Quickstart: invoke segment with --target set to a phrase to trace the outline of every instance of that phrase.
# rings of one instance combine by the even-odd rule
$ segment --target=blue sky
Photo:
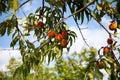
[[[84,36],[89,45],[92,46],[96,47],[98,49],[102,46],[106,45],[107,44],[106,41],[107,37],[108,39],[108,35],[103,28],[101,28],[99,24],[94,20],[91,20],[87,25],[87,21],[85,21],[82,25],[78,25],[81,27],[79,28],[84,28],[88,27],[88,29],[82,30]],[[81,35],[76,27],[75,23],[72,18],[72,17],[66,20],[66,21],[68,24],[69,28],[77,33],[78,39],[77,37],[76,41],[71,48],[70,53],[74,52],[75,51],[79,52],[81,49],[86,47],[86,46],[81,36]],[[8,60],[12,57],[14,57],[19,58],[20,56],[20,54],[16,54],[20,52],[18,51],[6,51],[2,50],[2,51],[0,50],[0,70],[4,69],[5,65],[8,64]],[[32,4],[30,3],[25,4],[17,13],[17,17],[20,17],[25,18],[24,14],[23,16],[23,10],[27,16],[30,12],[33,12],[34,14],[35,9],[41,6],[41,2],[39,2],[35,0],[33,0]],[[10,43],[12,39],[11,36],[10,36],[4,35],[6,36],[0,37],[0,49],[2,49],[10,48]],[[111,20],[106,16],[102,18],[102,23],[108,30],[108,27],[110,23]],[[6,19],[6,16],[8,15],[4,14],[0,17],[0,22],[1,22]],[[66,15],[66,18],[69,14],[69,11]],[[21,0],[23,1],[25,0]]]

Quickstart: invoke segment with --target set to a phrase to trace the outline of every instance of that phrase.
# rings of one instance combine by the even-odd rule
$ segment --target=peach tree
[[[75,22],[78,29],[85,43],[89,46],[89,45],[85,39],[82,32],[80,26],[79,28],[79,24],[83,24],[86,18],[88,22],[92,20],[92,19],[96,21],[106,32],[108,35],[109,40],[107,42],[109,43],[105,47],[101,47],[98,51],[99,60],[97,58],[96,62],[99,68],[104,68],[108,73],[111,77],[111,79],[114,78],[118,77],[120,72],[120,66],[119,59],[115,55],[116,50],[119,55],[120,51],[119,44],[118,41],[114,40],[114,38],[119,37],[117,34],[120,27],[120,8],[119,10],[120,5],[120,1],[118,0],[110,0],[112,1],[104,0],[40,0],[41,4],[40,7],[36,8],[35,13],[30,13],[26,16],[24,20],[18,17],[16,12],[27,3],[30,2],[32,3],[32,0],[26,0],[25,2],[21,3],[21,1],[17,0],[0,0],[1,5],[0,6],[0,12],[1,16],[6,13],[12,12],[12,14],[9,19],[3,20],[0,24],[0,36],[4,36],[6,33],[8,36],[12,35],[12,40],[10,44],[10,47],[19,49],[22,57],[22,60],[23,64],[17,68],[15,72],[14,71],[14,76],[18,76],[20,75],[24,78],[26,77],[32,68],[42,62],[47,58],[49,64],[51,60],[53,60],[62,56],[64,48],[65,49],[69,52],[70,48],[75,40],[77,36],[75,32],[70,30],[68,25],[65,21],[71,17],[72,17]],[[102,23],[101,25],[101,18],[105,16],[107,16],[106,15],[112,20],[108,30]],[[32,36],[36,39],[33,41],[29,40]],[[71,14],[66,17],[65,14],[69,12]],[[16,74],[19,73],[19,75]]]

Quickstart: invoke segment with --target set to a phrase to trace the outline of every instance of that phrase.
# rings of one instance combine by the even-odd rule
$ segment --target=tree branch
[[[77,26],[77,28],[78,28],[83,40],[88,47],[89,47],[89,46],[85,39],[81,30],[77,21],[73,15],[72,16]],[[71,11],[71,7],[68,5],[70,9],[70,11]],[[71,12],[71,13],[72,13],[73,12]]]
[[[85,6],[77,11],[70,15],[65,18],[63,18],[54,26],[56,26],[63,22],[67,19],[73,16],[73,18],[75,21],[79,30],[82,37],[84,41],[87,45],[88,46],[89,46],[86,41],[84,37],[80,28],[79,29],[79,24],[77,22],[74,17],[74,15],[85,10],[85,9],[96,1],[97,0],[94,0],[94,1]]]
[[[89,6],[95,2],[97,0],[94,0],[94,1],[85,6],[77,11],[70,15],[65,18],[63,18],[55,25],[57,26],[58,25],[67,19],[73,16],[78,13],[83,11],[84,10]]]
[[[97,23],[107,32],[110,38],[111,38],[111,33],[104,27],[105,26],[101,24],[97,19],[98,18],[96,18],[92,15],[93,14],[87,11],[91,16],[92,18],[93,16],[94,20],[96,20]]]
[[[31,0],[28,0],[24,2],[15,10],[15,12],[24,5]],[[26,18],[26,15],[23,10],[23,14],[25,15]],[[14,15],[13,13],[13,15],[12,18]]]
[[[24,2],[16,9],[16,11],[28,2],[31,0],[28,0]]]
[[[40,11],[40,15],[43,15],[44,7],[45,2],[46,1],[42,0],[42,9]]]

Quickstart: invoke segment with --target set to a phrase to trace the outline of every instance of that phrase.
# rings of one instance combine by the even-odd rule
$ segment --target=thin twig
[[[81,30],[77,21],[73,15],[72,16],[77,26],[77,28],[78,28],[83,40],[88,47],[89,47],[89,46],[85,39]],[[71,7],[68,5],[70,9],[70,11],[71,11]],[[73,12],[71,12],[71,13],[72,13]]]
[[[44,0],[42,2],[42,12],[44,9],[44,3],[45,5]]]
[[[75,21],[79,30],[80,34],[81,34],[82,38],[87,46],[89,47],[89,45],[86,41],[86,39],[85,39],[83,34],[79,26],[77,21]],[[75,20],[74,16],[73,17]]]
[[[16,11],[20,8],[25,4],[31,0],[28,0],[24,2],[14,11]],[[21,31],[20,30],[17,25],[15,26],[20,34],[23,35]],[[12,16],[12,17],[13,18],[15,15]],[[17,20],[16,23],[18,23]]]
[[[28,0],[24,2],[15,10],[15,12],[24,5],[31,0]],[[25,16],[26,18],[26,15],[23,11],[23,13]],[[13,13],[12,17],[15,16]]]
[[[24,2],[16,9],[16,11],[28,2],[31,0],[28,0]]]
[[[16,9],[16,11],[20,8],[25,4],[31,0],[28,0],[24,2]],[[18,25],[14,26],[16,27],[18,31],[21,35],[22,37],[23,35],[19,28],[18,29]],[[12,19],[15,15],[13,13]],[[18,24],[17,20],[16,23]]]
[[[46,1],[42,0],[42,9],[40,11],[40,15],[38,16],[43,15],[44,7],[45,2]]]
[[[16,49],[11,49],[3,48],[5,49],[0,49],[0,51],[9,51],[16,50],[20,50],[18,48]]]

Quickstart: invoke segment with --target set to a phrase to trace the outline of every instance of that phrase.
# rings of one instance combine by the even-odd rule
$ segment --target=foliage
[[[38,65],[46,59],[47,56],[48,60],[48,64],[52,61],[62,56],[63,54],[63,50],[66,49],[69,53],[70,48],[75,40],[77,36],[75,32],[70,30],[68,24],[64,21],[67,19],[72,16],[74,21],[75,21],[78,28],[85,43],[87,44],[78,25],[83,23],[87,19],[88,22],[92,19],[96,20],[105,31],[109,34],[108,38],[112,38],[113,39],[118,36],[117,32],[120,27],[120,22],[119,17],[120,19],[120,13],[119,9],[120,1],[118,0],[110,0],[112,1],[104,0],[54,0],[56,1],[48,0],[42,0],[42,5],[38,8],[36,9],[35,13],[30,13],[25,19],[23,23],[19,22],[24,20],[19,18],[18,19],[16,12],[20,8],[26,3],[32,0],[28,0],[23,3],[19,3],[21,2],[17,0],[0,0],[1,5],[0,6],[0,12],[1,16],[2,14],[10,11],[11,10],[13,14],[9,19],[7,19],[0,23],[0,36],[4,36],[7,32],[7,36],[12,35],[12,41],[10,45],[10,47],[15,47],[18,43],[18,48],[20,51],[22,58],[22,62],[21,66],[17,67],[16,71],[14,73],[14,78],[19,78],[17,77],[22,76],[21,79],[25,79],[28,74],[29,76],[30,71],[34,66]],[[115,78],[119,77],[117,75],[120,69],[119,70],[120,63],[118,62],[118,58],[114,57],[112,59],[110,55],[113,54],[114,56],[114,51],[119,51],[120,49],[116,44],[117,40],[116,42],[115,40],[113,44],[109,44],[107,45],[110,49],[110,50],[107,55],[99,53],[102,49],[104,50],[102,46],[98,52],[99,59],[96,61],[102,61],[105,65],[104,69],[109,70],[107,69],[111,68],[111,80],[113,77]],[[110,31],[105,28],[101,23],[101,18],[105,16],[106,15],[109,17],[113,20],[111,23],[115,22],[117,23],[117,27],[113,30],[113,36]],[[63,31],[67,31],[67,37],[65,38],[61,38],[66,40],[66,46],[61,46],[61,42],[56,40],[55,37],[57,34],[61,34],[62,30]],[[87,64],[93,66],[87,68],[91,68],[88,75],[82,72],[80,75],[85,74],[85,78],[87,76],[92,79],[94,78],[92,74],[95,72],[91,70],[96,67],[95,66],[94,62],[93,64]],[[54,30],[55,32],[55,36],[51,37],[48,36],[50,30]],[[32,36],[35,36],[36,40],[32,42],[28,38]],[[78,64],[74,64],[74,58],[71,62],[73,61],[73,63],[68,64],[70,65],[74,65],[76,68],[80,66],[76,65]],[[68,8],[70,11],[70,15],[66,18],[65,15],[68,11]],[[58,75],[68,78],[71,76],[63,76],[65,75],[61,73]],[[41,26],[40,22],[38,26],[39,21],[43,22]],[[90,62],[91,58],[89,59],[88,57],[88,62]],[[80,70],[85,69],[80,67]],[[98,78],[97,74],[94,75]],[[87,58],[84,54],[84,58],[85,56],[87,61]],[[91,59],[95,59],[95,55],[93,58]],[[82,59],[82,56],[78,58]],[[82,61],[84,62],[85,57]],[[106,67],[108,66],[108,63],[110,67]],[[70,73],[74,75],[74,73]],[[95,71],[96,72],[100,70]],[[35,45],[38,44],[40,45]],[[83,52],[86,53],[88,52]],[[60,64],[63,65],[65,64]]]
[[[97,64],[97,50],[93,48],[89,48],[91,49],[84,49],[79,53],[73,52],[75,53],[73,53],[68,56],[67,55],[61,58],[57,59],[54,66],[52,67],[50,67],[46,66],[46,63],[41,63],[43,64],[36,65],[32,67],[31,72],[27,77],[26,79],[29,80],[34,80],[32,79],[37,80],[41,79],[52,80],[66,80],[64,79],[71,80],[82,80],[87,79],[92,80],[97,79],[102,80],[104,75],[103,76],[103,72],[101,72]],[[16,69],[17,67],[13,65],[18,65],[20,66],[21,64],[19,62],[12,58],[10,61],[9,65],[7,66],[14,66],[11,68],[7,67],[9,68],[9,72],[13,72],[13,69],[12,68]],[[112,64],[108,62],[110,61],[105,60],[106,64],[106,66],[105,70],[108,72],[109,76],[108,78],[112,77],[111,76],[111,68],[113,67],[109,68],[107,67]],[[20,80],[18,79],[25,80],[21,78],[23,77],[20,77],[20,73],[18,77],[15,77],[15,79]],[[12,75],[13,75],[13,73],[9,74]],[[116,78],[118,78],[117,75]],[[10,62],[13,61],[12,63]]]
[[[9,76],[6,74],[8,72],[0,71],[0,80],[10,80]]]
[[[35,65],[32,67],[31,72],[27,77],[26,79],[29,80],[42,80],[40,79],[45,80],[43,79],[48,80],[66,80],[64,79],[71,80],[77,80],[90,79],[92,80],[96,78],[97,79],[102,79],[103,75],[100,71],[96,64],[96,59],[97,53],[96,49],[92,48],[88,49],[84,49],[79,53],[75,52],[71,54],[68,57],[67,55],[62,57],[63,58],[60,58],[56,60],[55,59],[55,64],[51,65],[54,67],[47,66],[47,64],[45,62],[41,64]],[[17,59],[12,58],[11,57],[11,61],[10,59],[8,67],[10,74],[11,75],[15,74],[13,72],[17,67],[15,66],[13,65],[19,65],[18,67],[22,65],[20,64],[21,63],[15,60]],[[18,77],[15,77],[15,79],[20,80],[18,79],[24,80],[20,75],[20,73]],[[93,77],[94,76],[96,77]]]

